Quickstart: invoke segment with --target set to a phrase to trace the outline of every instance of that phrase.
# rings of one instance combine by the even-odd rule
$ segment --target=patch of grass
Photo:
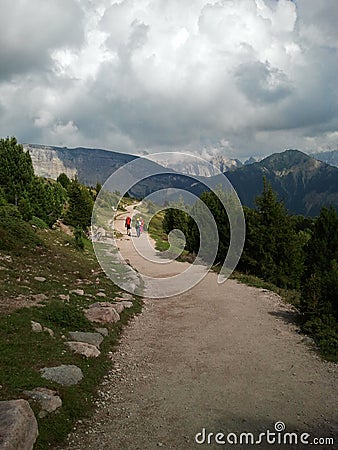
[[[299,306],[300,298],[300,292],[296,290],[292,290],[284,289],[280,288],[273,284],[265,281],[255,276],[247,274],[243,274],[235,271],[230,277],[235,279],[241,283],[251,286],[268,290],[274,292],[282,297],[286,302],[291,304],[297,308]]]
[[[21,216],[17,208],[11,205],[6,205],[4,206],[0,206],[0,251],[10,251],[17,255],[22,255],[35,248],[36,246],[42,243],[30,224],[22,220]]]
[[[162,224],[164,216],[164,211],[161,211],[152,217],[148,226],[148,232],[151,237],[155,240],[156,244],[155,248],[159,251],[165,251],[169,249],[170,245],[167,236],[162,227]]]

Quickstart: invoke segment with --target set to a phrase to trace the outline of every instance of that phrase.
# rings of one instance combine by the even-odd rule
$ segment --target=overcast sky
[[[337,92],[338,0],[131,0],[0,0],[2,21],[0,29],[0,136],[15,135],[21,142],[38,143],[50,145],[100,147],[128,153],[183,150],[205,154],[219,151],[227,156],[243,158],[252,155],[265,155],[291,147],[310,152],[338,148],[338,97]]]

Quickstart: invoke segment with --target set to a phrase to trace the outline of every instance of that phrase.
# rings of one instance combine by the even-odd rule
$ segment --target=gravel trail
[[[223,432],[225,440],[228,433],[252,432],[258,440],[258,435],[267,431],[275,432],[274,425],[280,421],[284,423],[288,432],[309,433],[309,443],[316,437],[338,437],[338,421],[337,366],[323,361],[309,346],[308,340],[299,334],[297,326],[294,322],[295,312],[276,295],[266,290],[249,287],[232,280],[218,286],[215,273],[209,273],[197,286],[182,295],[160,300],[146,298],[143,313],[134,318],[124,330],[120,344],[112,359],[112,368],[100,387],[96,411],[92,418],[77,424],[67,443],[62,448],[66,450],[149,450],[161,448],[183,450],[202,448],[275,448],[294,449],[309,448],[309,445],[287,445],[269,444],[263,439],[261,445],[247,445],[215,444],[215,434]],[[123,237],[120,249],[138,270],[142,270],[142,263],[136,254],[131,241]],[[204,429],[212,435],[209,444],[198,444],[194,437]],[[169,274],[175,271],[180,263],[166,266]],[[328,444],[314,447],[323,449],[336,447]],[[159,273],[163,276],[163,264]]]

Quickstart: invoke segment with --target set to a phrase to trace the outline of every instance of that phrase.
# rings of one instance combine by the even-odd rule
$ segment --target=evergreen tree
[[[0,140],[0,186],[2,187],[5,198],[10,203],[17,205],[22,197],[26,197],[32,183],[34,176],[34,171],[31,158],[29,152],[24,152],[22,145],[18,144],[16,138],[13,137]]]
[[[245,248],[245,256],[247,263],[251,260],[251,263],[248,269],[258,276],[281,287],[288,288],[298,288],[300,285],[300,281],[303,268],[303,253],[301,243],[292,221],[285,208],[283,203],[278,200],[276,194],[264,178],[264,187],[262,195],[256,199],[257,208],[256,212],[249,215],[249,219],[247,225],[248,232]]]
[[[69,207],[65,218],[65,222],[75,227],[80,227],[85,230],[91,223],[91,219],[94,202],[87,188],[83,186],[79,183],[77,179],[73,179],[68,190],[69,200]]]
[[[330,208],[323,208],[319,216],[315,222],[312,235],[306,246],[306,252],[305,269],[303,277],[302,302],[301,303],[302,310],[308,318],[315,316],[323,316],[332,314],[338,322],[338,298],[337,296],[338,288],[338,217],[335,208]]]
[[[61,184],[61,186],[67,190],[71,183],[71,181],[65,173],[61,173],[57,178],[57,180],[56,181]]]

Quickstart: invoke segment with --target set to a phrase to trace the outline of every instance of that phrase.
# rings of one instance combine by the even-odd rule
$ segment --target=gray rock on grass
[[[83,342],[71,341],[66,343],[73,352],[80,354],[88,358],[91,357],[98,357],[101,353],[96,346]]]
[[[70,294],[74,294],[79,296],[83,296],[84,294],[84,290],[82,289],[76,289],[69,291]]]
[[[87,343],[93,345],[97,347],[100,347],[101,343],[102,343],[103,339],[102,335],[98,332],[83,332],[76,331],[72,332],[69,332],[70,337],[75,341]]]
[[[3,401],[0,402],[0,449],[5,450],[32,450],[38,434],[38,425],[34,414],[29,404],[26,400],[20,399],[19,400]]]
[[[27,397],[37,402],[41,409],[39,413],[39,417],[45,417],[49,413],[56,411],[58,408],[62,407],[62,401],[60,397],[55,394],[58,394],[54,391],[46,388],[39,387],[31,391],[24,391],[23,394]]]
[[[46,367],[40,370],[41,376],[46,379],[53,381],[64,386],[68,386],[75,385],[83,379],[83,374],[80,368],[74,365],[61,365],[54,367]]]
[[[109,330],[106,328],[96,328],[95,330],[103,336],[108,336],[109,334]]]
[[[42,325],[40,323],[33,321],[31,321],[31,327],[33,332],[42,332],[43,330]]]
[[[93,322],[102,323],[115,323],[120,320],[120,316],[115,309],[113,304],[106,302],[98,302],[89,306],[89,309],[85,311],[85,315],[89,321]]]
[[[121,304],[125,307],[123,308],[128,308],[128,309],[133,307],[133,303],[130,301],[122,301]]]

